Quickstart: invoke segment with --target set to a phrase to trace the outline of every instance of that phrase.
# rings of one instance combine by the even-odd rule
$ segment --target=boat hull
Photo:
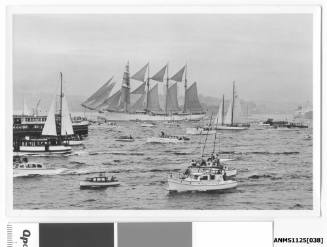
[[[223,125],[221,126],[217,126],[216,129],[219,130],[244,130],[248,129],[248,127],[240,126],[227,126]]]
[[[149,143],[183,143],[184,141],[185,140],[180,140],[173,138],[164,138],[154,137],[150,137],[148,138],[147,138],[146,142]]]
[[[134,142],[134,139],[116,139],[116,141],[123,142]]]
[[[50,147],[42,146],[20,146],[19,148],[19,152],[30,153],[42,153],[46,152],[61,153],[68,153],[72,151],[71,147],[65,146],[59,145],[61,146],[48,146]]]
[[[83,142],[79,140],[69,140],[67,144],[67,145],[72,146],[78,146],[83,145]]]
[[[171,191],[181,192],[192,191],[218,191],[223,190],[232,189],[237,187],[237,182],[232,180],[229,180],[221,182],[213,181],[211,182],[193,181],[192,182],[183,180],[182,179],[168,178],[168,190]]]
[[[202,128],[186,128],[186,134],[191,135],[201,135],[214,134],[217,132],[214,130],[209,130],[209,131],[201,129]]]
[[[133,113],[113,112],[105,112],[104,115],[107,121],[171,121],[172,117],[168,115],[154,115],[139,113]],[[200,120],[204,118],[205,114],[182,114],[180,115],[173,115],[174,117],[174,121],[182,121],[191,120],[189,121],[196,120]]]
[[[13,171],[14,177],[19,176],[26,176],[43,175],[48,175],[55,174],[58,172],[54,169],[40,169],[25,168],[21,169],[14,169]]]
[[[117,181],[113,182],[93,182],[85,181],[81,181],[80,183],[80,187],[81,189],[94,188],[103,188],[112,187],[116,187],[120,185],[120,182]]]

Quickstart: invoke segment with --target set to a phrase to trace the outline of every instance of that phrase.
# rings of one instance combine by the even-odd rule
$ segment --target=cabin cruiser
[[[94,188],[98,188],[115,187],[120,185],[120,183],[117,179],[117,178],[113,176],[110,178],[106,176],[105,177],[105,173],[100,173],[98,176],[86,178],[85,180],[81,181],[80,182],[80,187],[81,189]]]
[[[170,192],[174,191],[178,192],[193,191],[216,191],[225,190],[229,189],[236,188],[238,183],[234,180],[230,180],[226,179],[226,176],[224,172],[220,174],[207,171],[203,171],[205,172],[201,172],[186,174],[170,174],[168,178],[168,189]]]

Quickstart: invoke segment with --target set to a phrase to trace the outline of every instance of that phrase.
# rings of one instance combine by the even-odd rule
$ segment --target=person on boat
[[[187,169],[184,173],[184,175],[188,176],[188,174],[189,176],[191,172],[190,169]]]
[[[129,138],[129,139],[133,139],[133,138],[130,133]]]
[[[205,159],[202,159],[200,165],[202,166],[206,166],[206,162]]]
[[[165,134],[162,130],[161,133],[160,137],[163,138],[165,137]]]

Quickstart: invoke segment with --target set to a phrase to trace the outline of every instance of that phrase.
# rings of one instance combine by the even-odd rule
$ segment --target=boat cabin
[[[102,174],[100,174],[100,175],[96,177],[86,178],[86,181],[91,182],[99,183],[100,181],[100,183],[103,182],[103,183],[117,181],[117,180],[113,175],[110,180],[109,177],[107,177]]]
[[[222,181],[224,180],[222,175],[221,174],[205,173],[191,173],[186,179],[186,180],[197,181],[211,181],[215,180]]]

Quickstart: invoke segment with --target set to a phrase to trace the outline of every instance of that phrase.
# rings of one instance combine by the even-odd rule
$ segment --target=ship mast
[[[167,116],[168,114],[168,95],[169,81],[168,65],[168,64],[167,62],[167,74],[166,89],[166,93],[165,108],[165,112]]]
[[[130,80],[129,75],[129,61],[128,61],[126,66],[126,70],[123,77],[123,83],[125,83],[124,96],[124,110],[127,114],[128,110],[129,98],[130,97],[129,94],[130,93],[129,90],[130,85],[128,84],[130,83],[129,80]]]
[[[231,125],[233,125],[234,111],[234,106],[235,92],[235,81],[233,81],[233,90],[232,99],[232,103],[231,108],[232,106],[231,113]]]
[[[184,106],[183,113],[186,113],[186,98],[187,84],[187,63],[185,66],[185,73],[184,88],[185,88],[184,93],[185,91],[184,96]]]
[[[224,113],[225,109],[223,108],[225,108],[224,103],[224,95],[223,93],[222,106],[222,115],[221,113],[222,117],[221,115],[222,120],[221,122],[223,126],[224,124]]]
[[[59,110],[60,122],[60,142],[61,140],[61,136],[62,120],[62,111],[63,95],[62,80],[62,72],[60,72],[60,106]]]
[[[147,75],[148,75],[146,82],[147,87],[146,102],[146,112],[150,111],[149,110],[148,107],[149,109],[149,100],[150,84],[150,67],[149,67],[150,65],[148,64],[148,71]]]

